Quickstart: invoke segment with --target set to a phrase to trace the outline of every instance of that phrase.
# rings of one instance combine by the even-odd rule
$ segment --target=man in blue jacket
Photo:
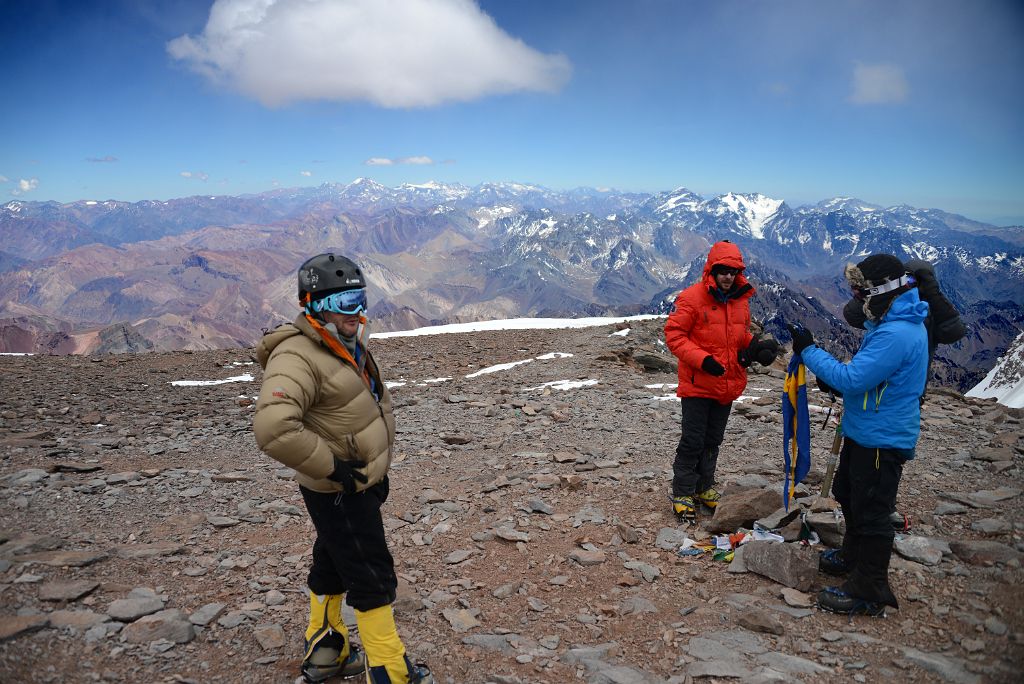
[[[877,254],[847,268],[845,275],[855,295],[863,301],[866,334],[857,353],[849,363],[842,363],[816,345],[806,328],[790,326],[794,353],[800,354],[807,368],[845,398],[842,425],[844,442],[832,490],[843,511],[847,527],[841,549],[824,552],[819,567],[828,574],[848,576],[842,587],[828,587],[817,596],[818,607],[835,612],[882,615],[886,605],[899,606],[888,582],[888,568],[895,534],[889,518],[894,505],[904,462],[913,457],[920,430],[920,398],[925,388],[929,356],[927,332],[924,325],[929,305],[921,300],[901,261],[893,255]]]

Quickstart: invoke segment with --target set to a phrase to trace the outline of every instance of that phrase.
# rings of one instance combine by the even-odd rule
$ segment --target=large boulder
[[[744,545],[743,561],[748,571],[765,576],[785,586],[797,589],[805,592],[811,589],[816,578],[818,569],[818,554],[812,548],[797,544],[791,544],[767,541],[751,541]]]
[[[949,543],[950,549],[961,560],[972,565],[980,565],[1001,564],[1020,559],[1021,553],[1012,547],[996,541],[962,540],[954,540]]]
[[[744,489],[734,492],[730,490],[723,494],[717,506],[713,517],[708,526],[709,532],[735,532],[739,527],[752,528],[754,522],[773,513],[778,507],[781,495],[778,490],[765,488],[763,489]]]
[[[909,560],[929,566],[934,566],[940,563],[945,553],[950,553],[950,545],[944,540],[918,536],[898,536],[894,543],[894,549],[901,556]]]
[[[176,643],[187,643],[195,637],[195,630],[185,614],[175,609],[168,609],[141,618],[123,628],[122,634],[128,643],[147,643],[158,640],[163,639]]]

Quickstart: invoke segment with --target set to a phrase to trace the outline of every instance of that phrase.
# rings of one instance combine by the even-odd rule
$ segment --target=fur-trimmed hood
[[[849,285],[854,289],[868,289],[871,285],[863,274],[859,267],[852,263],[848,263],[845,268],[844,275]]]
[[[864,295],[862,299],[858,296],[858,300],[862,302],[862,308],[867,320],[880,321],[886,314],[896,298],[912,289],[912,285],[908,283],[886,292],[874,295]],[[866,262],[859,264],[847,264],[844,274],[847,281],[855,293],[868,291],[872,288],[895,281],[902,277],[904,271],[898,274],[894,271],[892,275],[896,277],[887,277],[873,281],[866,276],[860,266]]]

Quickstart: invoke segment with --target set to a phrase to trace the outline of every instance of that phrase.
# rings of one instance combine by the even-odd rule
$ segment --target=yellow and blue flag
[[[799,354],[793,354],[788,366],[784,383],[782,402],[785,479],[783,496],[785,509],[787,510],[796,485],[802,481],[810,469],[810,424],[806,385],[806,369]]]

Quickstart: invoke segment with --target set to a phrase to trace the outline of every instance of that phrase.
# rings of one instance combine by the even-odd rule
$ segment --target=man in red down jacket
[[[664,329],[667,346],[679,361],[677,394],[681,399],[681,435],[673,465],[672,500],[674,513],[682,520],[695,520],[697,502],[714,509],[720,494],[713,488],[718,454],[733,401],[741,395],[747,383],[746,367],[754,360],[767,364],[774,359],[779,344],[772,339],[756,340],[750,331],[749,299],[756,292],[743,274],[745,266],[739,247],[728,241],[720,241],[711,247],[701,280],[679,293]]]

